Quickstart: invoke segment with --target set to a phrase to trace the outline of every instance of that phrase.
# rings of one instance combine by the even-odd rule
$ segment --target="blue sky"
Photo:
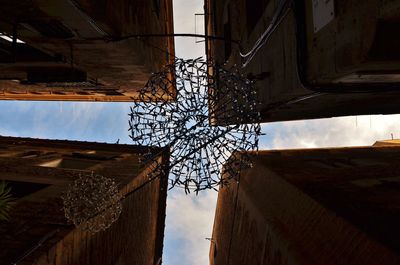
[[[32,137],[34,138],[63,139],[115,143],[119,138],[121,143],[131,143],[128,134],[128,123],[129,103],[97,103],[75,102],[44,102],[0,101],[0,135]],[[303,121],[263,124],[262,129],[265,134],[260,143],[260,149],[300,148],[365,145],[370,145],[380,139],[389,139],[392,133],[395,138],[400,138],[400,115],[375,115],[372,116],[348,117]],[[164,248],[164,265],[201,265],[208,264],[208,257],[209,241],[204,239],[211,236],[217,193],[212,191],[202,193],[198,196],[191,195],[187,196],[180,190],[173,190],[168,194],[166,224]],[[195,13],[203,13],[203,0],[174,0],[175,32],[182,33],[195,32],[194,25]],[[185,58],[195,58],[204,54],[204,45],[195,43],[191,38],[176,38],[176,55]],[[201,30],[200,24],[196,32]]]
[[[0,104],[0,134],[5,135],[20,136],[38,138],[63,139],[79,140],[114,143],[117,139],[121,139],[121,143],[130,143],[127,131],[128,127],[127,121],[130,103],[106,103],[68,102],[45,102],[23,101],[2,101]]]

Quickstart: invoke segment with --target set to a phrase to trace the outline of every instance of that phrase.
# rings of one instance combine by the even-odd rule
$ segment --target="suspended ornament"
[[[188,192],[214,188],[240,172],[241,167],[231,168],[227,163],[232,154],[241,153],[241,165],[249,166],[248,151],[258,150],[258,138],[260,134],[259,114],[254,82],[241,75],[239,68],[225,69],[207,62],[201,58],[190,60],[177,59],[174,64],[166,66],[161,72],[153,74],[147,84],[140,92],[139,99],[131,108],[129,124],[130,136],[134,143],[140,145],[160,147],[169,147],[170,151],[169,175],[170,187],[183,187]],[[156,161],[156,157],[153,152],[143,155],[147,158],[146,163],[150,160]]]
[[[119,218],[122,210],[121,197],[116,183],[112,179],[92,173],[93,174],[82,175],[71,184],[66,192],[62,197],[64,205],[64,210],[66,218],[72,222],[77,228],[94,233],[107,229]]]

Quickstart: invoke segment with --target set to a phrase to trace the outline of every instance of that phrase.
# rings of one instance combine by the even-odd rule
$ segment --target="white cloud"
[[[215,211],[217,192],[213,191],[204,191],[197,196],[193,194],[187,195],[180,189],[169,192],[167,206],[166,231],[166,243],[164,249],[164,264],[195,265],[201,265],[208,264],[208,255],[210,243],[206,238],[210,238],[212,234],[213,218]]]
[[[356,146],[371,145],[378,140],[390,139],[392,133],[394,138],[400,138],[400,115],[369,115],[367,116],[359,116],[343,117],[303,121],[298,121],[264,124],[262,126],[263,132],[267,133],[260,145],[260,149],[308,148],[346,146]]]

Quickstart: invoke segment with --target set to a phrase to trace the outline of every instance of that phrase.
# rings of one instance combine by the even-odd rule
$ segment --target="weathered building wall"
[[[106,265],[135,264],[146,264],[151,265],[156,264],[162,255],[163,239],[162,234],[164,225],[166,192],[167,190],[166,179],[157,178],[144,186],[125,198],[123,202],[123,210],[118,221],[105,231],[93,235],[87,232],[83,232],[78,229],[74,229],[60,241],[37,259],[28,264],[58,264],[69,265],[76,264],[83,265],[102,264]],[[148,181],[148,177],[144,175],[142,182]]]
[[[397,37],[392,41],[385,41],[395,34],[390,33],[399,16],[399,1],[344,1],[335,0],[334,19],[319,31],[314,32],[312,3],[326,1],[295,1],[284,13],[283,19],[246,67],[242,69],[245,74],[259,79],[256,84],[259,98],[261,102],[260,110],[263,122],[303,119],[308,119],[361,114],[379,114],[398,113],[399,92],[388,92],[387,89],[399,82],[399,71],[398,48],[393,48],[398,41]],[[226,62],[228,67],[241,64],[246,61],[239,55],[239,50],[244,54],[251,50],[270,24],[278,6],[282,1],[256,0],[230,0],[223,1],[207,0],[206,7],[207,34],[226,38],[226,41],[208,39],[206,50],[208,58],[221,65]],[[355,91],[366,91],[368,88],[370,93],[359,93]],[[220,117],[219,123],[223,123],[223,117]],[[231,39],[240,43],[230,42]]]
[[[0,137],[0,179],[9,183],[20,195],[10,214],[10,222],[0,222],[0,260],[6,264],[63,264],[67,265],[94,264],[114,265],[127,264],[157,264],[162,255],[167,186],[167,176],[163,174],[149,180],[149,174],[154,172],[154,165],[140,165],[138,159],[146,148],[138,146],[67,141],[29,139],[25,138]],[[93,234],[76,229],[64,216],[61,195],[66,191],[68,184],[82,174],[89,174],[91,172],[115,179],[124,198],[122,212],[119,219],[108,230]],[[62,163],[54,167],[50,167],[54,160],[67,157],[75,153],[75,163]],[[159,157],[159,163],[165,163],[168,156],[164,154]],[[98,161],[87,168],[81,167],[89,165],[81,161]],[[37,186],[37,190],[31,190]]]
[[[398,185],[398,169],[400,149],[394,146],[386,147],[346,148],[299,150],[263,151],[255,158],[253,167],[241,175],[239,182],[234,180],[220,190],[217,206],[210,252],[210,265],[283,264],[400,264],[400,249],[397,241],[400,231],[396,225],[400,217],[398,206],[400,199]]]
[[[138,92],[146,83],[152,73],[157,71],[174,60],[174,37],[149,37],[120,39],[135,34],[173,34],[173,13],[171,0],[149,1],[120,0],[116,1],[82,1],[68,0],[44,1],[29,1],[23,0],[16,2],[6,0],[1,2],[2,7],[1,12],[0,31],[11,39],[15,36],[26,43],[13,43],[0,37],[0,100],[63,100],[86,101],[132,101],[138,99]]]

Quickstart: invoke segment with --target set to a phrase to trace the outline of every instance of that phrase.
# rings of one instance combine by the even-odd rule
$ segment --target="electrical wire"
[[[118,37],[113,37],[91,38],[86,38],[82,40],[89,41],[95,41],[114,42],[118,42],[130,39],[136,39],[143,42],[146,45],[161,51],[176,59],[181,59],[164,48],[162,48],[151,43],[147,40],[145,40],[146,38],[159,37],[163,38],[168,37],[183,37],[200,38],[223,41],[230,42],[235,44],[239,46],[241,45],[239,40],[226,39],[225,37],[217,36],[213,36],[200,34],[184,33],[159,34],[155,33],[151,33],[147,34],[134,34]]]
[[[245,53],[241,51],[239,52],[240,56],[244,59],[244,62],[242,62],[242,68],[245,68],[250,62],[254,57],[259,50],[267,43],[272,35],[276,30],[277,28],[289,13],[290,9],[289,0],[281,0],[276,11],[275,12],[271,22],[263,33],[258,39],[250,50],[251,51],[245,52]]]

